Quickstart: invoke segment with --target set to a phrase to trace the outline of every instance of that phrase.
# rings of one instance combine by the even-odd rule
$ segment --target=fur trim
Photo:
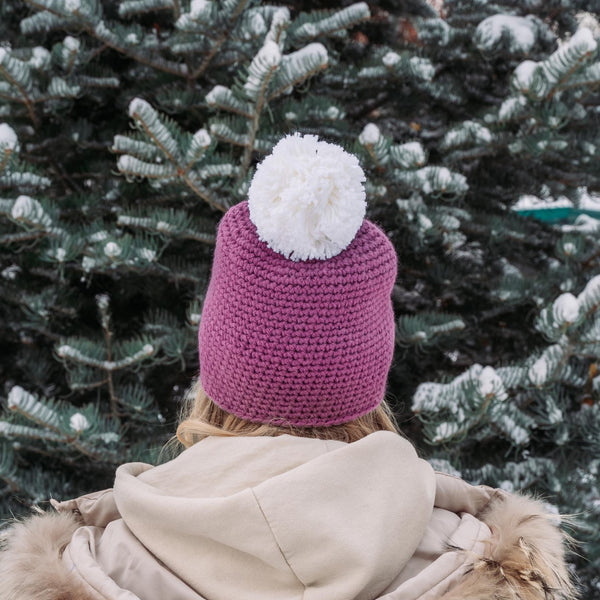
[[[73,533],[82,524],[75,513],[45,513],[41,513],[21,522],[16,523],[2,533],[2,552],[0,552],[0,600],[94,600],[81,583],[71,576],[61,558],[62,552],[70,540]]]
[[[478,517],[488,525],[492,533],[485,556],[475,557],[457,586],[442,596],[438,600],[574,600],[577,596],[565,563],[565,542],[568,538],[552,521],[555,515],[549,515],[541,502],[520,495],[498,495]],[[73,533],[82,524],[76,513],[42,513],[10,527],[2,536],[3,550],[0,554],[0,600],[95,600],[79,581],[69,574],[61,558],[62,551],[69,542]]]
[[[469,566],[459,585],[442,596],[441,600],[574,600],[578,595],[573,585],[565,560],[565,546],[570,538],[552,521],[557,517],[548,513],[541,502],[526,496],[504,494],[495,497],[478,517],[487,524],[492,533],[485,556],[476,558]]]

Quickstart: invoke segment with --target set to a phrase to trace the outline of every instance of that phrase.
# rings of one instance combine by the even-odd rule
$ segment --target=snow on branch
[[[318,12],[301,15],[297,22],[298,24],[290,31],[290,35],[293,39],[295,43],[301,43],[320,36],[329,36],[339,32],[343,32],[357,24],[370,18],[370,13],[368,5],[364,2],[360,2],[324,16]]]
[[[97,368],[105,371],[112,372],[126,368],[143,361],[152,356],[155,352],[155,347],[151,344],[144,344],[142,348],[130,355],[116,361],[108,360],[102,360],[86,355],[81,351],[68,344],[62,344],[57,349],[57,354],[62,359],[70,360],[76,363],[83,365]]]
[[[115,135],[113,142],[112,151],[118,153],[137,155],[137,157],[148,160],[155,160],[160,154],[159,148],[154,144],[122,135]]]
[[[237,98],[230,89],[218,84],[206,95],[206,103],[212,108],[223,110],[241,115],[248,118],[252,118],[253,114],[253,103]]]
[[[44,10],[41,11],[21,20],[20,25],[21,34],[28,35],[39,33],[47,33],[54,30],[63,29],[68,22],[68,19],[60,15]]]
[[[157,111],[146,101],[140,98],[134,98],[129,105],[129,115],[133,118],[140,129],[145,132],[164,153],[168,157],[174,160],[180,157],[179,147],[172,133],[166,125],[160,119]]]
[[[14,58],[8,50],[0,47],[0,73],[6,80],[17,88],[24,97],[32,88],[31,67],[27,62]]]
[[[195,132],[191,139],[190,143],[185,156],[185,161],[188,168],[200,160],[205,153],[207,149],[211,146],[212,140],[208,132],[204,127]]]
[[[118,157],[117,166],[120,172],[129,178],[134,177],[142,177],[150,179],[159,179],[172,178],[177,176],[177,170],[175,166],[170,163],[160,164],[149,163],[136,158],[130,155],[125,155]]]
[[[12,219],[23,224],[46,229],[52,226],[52,220],[37,200],[25,195],[21,195],[15,200],[10,213]]]
[[[7,400],[7,405],[9,410],[21,413],[37,423],[54,430],[59,429],[59,417],[55,410],[50,407],[45,405],[34,396],[19,386],[13,386],[10,391]]]
[[[559,49],[542,62],[536,62],[529,60],[522,62],[515,70],[512,81],[513,86],[524,94],[538,100],[550,96],[556,88],[564,84],[569,86],[569,77],[576,81],[580,71],[584,68],[585,61],[595,54],[597,49],[597,44],[591,31],[586,28],[580,28],[569,40],[561,45]]]
[[[440,150],[446,151],[466,145],[476,145],[481,144],[486,145],[492,143],[492,134],[488,128],[475,121],[467,120],[459,125],[449,130],[444,136],[439,145]]]
[[[249,100],[256,102],[264,93],[264,91],[273,73],[278,67],[281,61],[281,53],[278,44],[272,41],[267,41],[256,54],[249,67],[247,79],[243,86],[243,88]]]
[[[405,184],[433,197],[437,197],[443,195],[450,197],[459,197],[465,194],[468,190],[468,185],[466,177],[462,174],[451,171],[447,167],[433,166],[427,166],[415,171],[403,171],[396,169],[395,173],[398,180]]]
[[[18,437],[55,442],[64,442],[64,436],[61,435],[52,431],[44,430],[39,428],[15,424],[0,420],[0,435],[10,438]]]
[[[520,54],[525,55],[530,53],[540,37],[554,37],[546,25],[538,18],[532,15],[524,17],[502,14],[497,14],[484,19],[477,27],[474,38],[474,43],[480,51],[487,53],[497,53],[505,49],[512,54]]]
[[[414,169],[422,167],[427,163],[428,157],[427,152],[420,142],[416,141],[397,145],[392,145],[389,150],[391,159],[395,166],[406,169]]]
[[[313,43],[295,52],[284,56],[279,69],[274,77],[269,94],[269,101],[281,94],[291,92],[292,88],[322,70],[327,68],[329,59],[326,48],[321,44],[317,43]]]

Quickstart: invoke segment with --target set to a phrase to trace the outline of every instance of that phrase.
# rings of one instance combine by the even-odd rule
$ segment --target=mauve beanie
[[[318,141],[315,136],[294,136],[285,137],[259,166],[246,201],[231,208],[221,220],[218,230],[211,278],[203,306],[199,331],[200,380],[205,392],[220,408],[251,422],[308,427],[342,424],[370,412],[382,401],[394,348],[394,318],[390,295],[397,271],[396,252],[384,233],[364,217],[363,175],[356,158],[334,145]],[[322,213],[327,213],[327,223],[317,223]]]

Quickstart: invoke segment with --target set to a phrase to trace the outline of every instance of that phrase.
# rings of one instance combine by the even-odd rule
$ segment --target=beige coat
[[[573,597],[564,562],[562,535],[537,501],[484,487],[474,487],[457,478],[435,473],[417,454],[409,442],[390,432],[378,432],[352,444],[287,436],[265,437],[206,438],[176,458],[159,468],[135,462],[118,468],[114,488],[55,505],[56,513],[45,513],[12,526],[5,535],[5,549],[0,555],[0,600],[425,600],[560,599]]]

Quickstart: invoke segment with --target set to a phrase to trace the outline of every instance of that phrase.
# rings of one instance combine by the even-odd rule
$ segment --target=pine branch
[[[244,154],[241,163],[241,167],[238,176],[238,181],[242,181],[246,175],[251,161],[255,142],[263,107],[266,101],[266,92],[272,77],[279,67],[281,57],[279,48],[275,42],[266,42],[252,62],[250,67],[248,80],[245,85],[254,102],[254,107],[253,116],[249,126]],[[254,76],[258,82],[258,87],[256,88],[255,83],[252,79]],[[249,87],[252,82],[252,88]]]
[[[10,66],[11,62],[16,63],[16,61],[10,57],[9,53],[4,49],[0,47],[0,72],[8,82],[14,86],[18,90],[22,97],[28,113],[34,127],[37,129],[39,125],[39,121],[34,109],[33,102],[29,95],[27,93],[23,84],[23,82],[18,80],[11,71]]]
[[[85,32],[100,42],[105,46],[109,47],[118,52],[154,69],[175,75],[181,77],[188,78],[187,66],[163,59],[153,60],[132,48],[120,45],[116,36],[110,32],[102,20],[95,26],[89,22],[80,20],[79,24]],[[54,8],[46,5],[36,0],[25,0],[26,3],[39,10],[48,12],[58,18],[64,18],[68,16]]]
[[[168,129],[161,121],[157,113],[146,101],[136,98],[130,103],[129,112],[130,116],[134,118],[146,135],[165,156],[171,164],[170,166],[145,163],[134,157],[127,155],[120,157],[118,164],[122,173],[160,178],[169,177],[176,177],[180,179],[198,196],[204,200],[212,207],[222,212],[226,211],[228,206],[214,198],[211,192],[198,181],[194,173],[189,171],[191,164],[181,160],[181,153],[178,145]],[[114,147],[115,151],[123,147],[122,141],[118,141]],[[142,147],[143,152],[146,153],[146,148]]]
[[[237,19],[243,11],[247,3],[247,0],[237,0],[237,4],[235,10],[228,17],[228,25],[221,34],[201,63],[191,74],[189,78],[191,81],[195,81],[205,73],[212,61],[214,57],[218,54],[222,47],[228,39]]]

